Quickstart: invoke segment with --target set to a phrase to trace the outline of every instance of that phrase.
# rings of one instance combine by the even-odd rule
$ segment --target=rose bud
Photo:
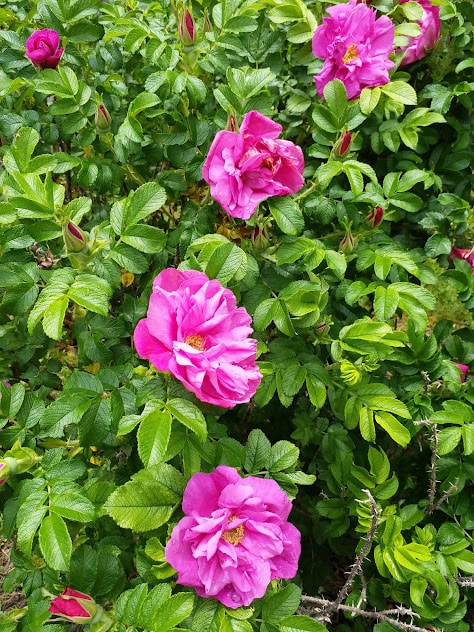
[[[339,138],[334,145],[333,152],[336,157],[341,157],[345,156],[348,152],[351,144],[352,136],[349,131],[345,131]]]
[[[367,223],[374,228],[380,224],[383,219],[384,213],[383,209],[379,206],[375,206],[370,211],[366,218]]]
[[[52,600],[48,611],[66,620],[79,624],[85,624],[89,622],[97,611],[97,605],[90,596],[74,590],[68,587],[57,597]]]
[[[104,133],[110,130],[111,122],[112,120],[110,114],[107,109],[103,103],[98,103],[94,118],[96,129],[98,133]]]
[[[59,34],[55,30],[47,29],[44,29],[33,32],[26,41],[26,50],[25,54],[35,66],[44,69],[55,69],[58,65],[65,48],[59,48],[60,40]]]
[[[70,221],[63,225],[62,229],[64,242],[66,246],[67,252],[81,252],[89,247],[88,246],[84,232],[78,227]]]
[[[178,29],[179,37],[182,43],[186,46],[192,45],[195,41],[195,26],[193,18],[189,10],[186,10],[180,17],[178,23]]]

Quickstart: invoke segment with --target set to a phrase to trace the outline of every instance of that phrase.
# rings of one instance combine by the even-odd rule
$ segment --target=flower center
[[[185,341],[185,343],[200,351],[204,350],[204,337],[198,334],[193,334],[195,335],[186,336]]]
[[[358,50],[356,44],[350,44],[347,49],[343,57],[342,58],[342,62],[346,64],[349,63],[358,57]]]
[[[226,531],[222,534],[222,538],[227,542],[233,545],[233,546],[237,546],[243,540],[244,536],[244,525],[240,524],[238,527],[230,529]],[[234,521],[238,518],[235,516],[231,516],[229,519],[229,523]]]

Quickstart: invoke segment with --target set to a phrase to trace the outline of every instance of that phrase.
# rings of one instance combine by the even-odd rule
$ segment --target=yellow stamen
[[[204,337],[198,334],[194,334],[194,335],[187,336],[185,339],[186,344],[187,344],[198,350],[204,350]]]
[[[356,45],[354,44],[350,44],[346,51],[346,52],[342,58],[342,62],[346,64],[352,61],[358,57],[358,50]]]
[[[244,525],[240,524],[239,526],[232,529],[227,530],[222,534],[222,538],[227,542],[233,545],[233,546],[237,546],[243,540],[244,536]],[[238,518],[235,516],[231,516],[229,519],[229,523],[234,521]]]

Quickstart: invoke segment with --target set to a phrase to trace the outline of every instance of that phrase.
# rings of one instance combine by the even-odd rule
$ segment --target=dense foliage
[[[348,79],[312,52],[312,37],[331,3],[308,0],[196,0],[191,4],[168,0],[18,0],[0,4],[0,153],[0,361],[1,535],[12,542],[12,570],[3,581],[3,593],[22,589],[26,607],[0,613],[0,632],[64,632],[84,623],[84,630],[259,632],[389,632],[394,629],[469,632],[474,622],[474,506],[474,381],[468,377],[474,358],[474,281],[470,258],[474,244],[473,199],[473,5],[469,0],[438,0],[441,32],[431,51],[412,45],[421,32],[423,3],[376,0],[369,4],[387,33],[395,24],[393,50],[380,49],[383,81],[367,81],[370,58],[347,99]],[[180,506],[188,480],[209,474],[223,465],[231,480],[273,479],[294,503],[288,520],[300,530],[302,551],[296,578],[273,569],[265,595],[237,609],[180,584],[164,553],[174,527],[187,517]],[[179,379],[184,370],[159,371],[133,344],[134,329],[146,316],[154,278],[169,267],[200,272],[229,290],[251,317],[258,369],[243,396],[226,396],[225,408],[201,400]],[[256,111],[283,127],[274,155],[293,145],[304,153],[304,187],[272,182],[254,214],[234,216],[213,199],[201,169],[216,134],[224,129],[237,136],[245,114]],[[239,547],[246,527],[237,521],[219,547]],[[189,338],[191,356],[202,349],[202,337]],[[296,537],[284,514],[281,528]]]

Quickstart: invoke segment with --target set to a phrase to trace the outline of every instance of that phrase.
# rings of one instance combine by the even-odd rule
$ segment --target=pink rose
[[[339,79],[345,86],[348,99],[356,99],[363,88],[379,86],[389,82],[388,71],[395,65],[389,58],[393,48],[394,25],[386,15],[376,19],[376,11],[363,3],[359,4],[354,0],[349,2],[338,4],[327,8],[330,17],[325,17],[322,24],[315,31],[312,42],[312,50],[314,55],[325,60],[321,71],[315,78],[318,94],[324,99],[323,90],[327,83],[334,79]]]
[[[469,365],[467,365],[459,363],[455,363],[458,368],[460,371],[460,382],[464,382],[469,371]]]
[[[277,139],[282,130],[280,125],[256,111],[251,111],[245,115],[239,133],[232,131],[222,130],[218,132],[210,148],[203,166],[202,176],[210,185],[211,195],[229,215],[246,220],[252,216],[260,202],[271,196],[281,196],[297,192],[304,184],[302,173],[305,165],[301,148],[290,141]]]
[[[451,252],[448,258],[451,262],[455,258],[463,259],[468,261],[474,274],[474,249],[465,249],[454,247],[452,247]]]
[[[239,403],[248,402],[254,394],[261,380],[261,375],[255,363],[256,353],[256,340],[249,338],[251,319],[244,307],[236,307],[235,295],[216,280],[210,280],[204,273],[192,270],[184,271],[168,268],[155,277],[146,318],[139,321],[134,333],[134,342],[139,356],[147,359],[159,370],[169,371],[202,401],[224,407],[232,407]]]
[[[194,587],[199,596],[216,598],[226,606],[232,608],[247,606],[255,599],[263,596],[270,581],[279,578],[293,578],[297,572],[300,550],[300,533],[287,519],[292,507],[290,500],[274,480],[253,477],[241,478],[236,469],[226,466],[219,466],[211,474],[198,473],[191,477],[184,493],[182,508],[186,515],[175,527],[165,549],[165,558],[178,572],[178,583]]]
[[[418,36],[409,38],[409,43],[397,52],[404,50],[405,52],[400,65],[403,66],[423,58],[426,54],[428,50],[434,47],[439,38],[440,32],[439,6],[432,6],[430,0],[400,0],[400,4],[410,1],[418,1],[421,6],[423,11],[421,20],[417,22],[421,28],[421,32]]]
[[[56,31],[49,29],[44,29],[33,32],[26,41],[26,51],[25,56],[29,58],[35,66],[44,69],[48,68],[52,69],[56,68],[65,49],[59,47],[60,40],[59,35]]]
[[[75,623],[82,624],[88,623],[97,610],[97,606],[94,601],[90,596],[74,590],[68,587],[57,597],[52,600],[48,611],[61,617],[62,618]]]

